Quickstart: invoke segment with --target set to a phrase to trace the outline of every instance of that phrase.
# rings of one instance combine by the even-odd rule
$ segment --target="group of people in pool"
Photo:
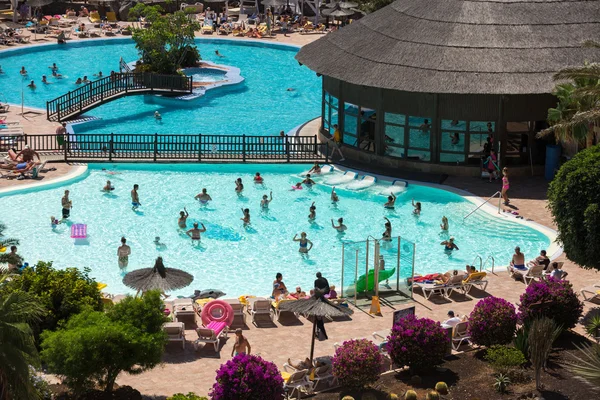
[[[55,62],[52,65],[48,67],[51,71],[52,75],[55,79],[62,79],[63,75],[58,72],[59,68]],[[86,75],[82,77],[84,78],[78,77],[74,84],[79,85],[85,84],[91,82]],[[28,72],[23,65],[20,71],[20,75],[24,78],[28,76]],[[42,83],[47,84],[51,84],[46,75],[44,74],[41,79]],[[37,87],[33,79],[27,86],[33,90]],[[93,74],[94,77],[99,78],[103,78],[104,76],[101,70],[97,74]],[[115,72],[111,70],[111,76],[115,74]]]

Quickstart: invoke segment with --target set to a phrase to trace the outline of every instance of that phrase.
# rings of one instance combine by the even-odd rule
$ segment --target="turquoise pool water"
[[[261,135],[276,135],[282,130],[286,131],[320,115],[321,79],[306,67],[300,66],[294,57],[298,49],[293,47],[262,43],[209,39],[197,39],[198,48],[204,60],[240,68],[244,80],[241,84],[210,90],[203,98],[185,102],[151,96],[133,96],[120,99],[89,111],[88,115],[100,117],[101,121],[75,126],[76,132],[99,133],[244,134]],[[85,75],[90,79],[100,71],[105,75],[118,68],[120,56],[128,63],[139,58],[132,40],[126,38],[109,40],[89,40],[73,42],[60,46],[55,44],[0,52],[0,64],[6,73],[0,75],[0,100],[20,105],[23,91],[25,105],[45,109],[46,102],[77,88],[75,84],[76,79]],[[54,79],[48,66],[56,62],[64,79]],[[38,89],[32,91],[26,86],[31,79],[35,80]],[[152,116],[158,110],[164,118],[158,124]],[[22,78],[19,73],[21,66],[25,66],[29,76]],[[45,85],[41,83],[41,77],[45,74],[51,84]],[[216,49],[225,57],[215,56]]]
[[[357,181],[342,183],[341,173],[335,172],[316,177],[317,184],[312,189],[290,190],[308,168],[304,165],[91,165],[87,176],[74,182],[0,197],[1,209],[16,211],[3,213],[2,220],[7,226],[6,236],[20,238],[19,251],[31,265],[39,260],[52,260],[57,267],[89,267],[97,280],[109,284],[108,291],[114,293],[130,292],[122,283],[124,273],[141,267],[152,267],[157,256],[162,255],[166,266],[184,269],[196,276],[193,285],[174,294],[188,295],[195,289],[216,288],[232,295],[269,293],[275,274],[281,272],[288,287],[310,288],[316,272],[320,271],[334,284],[340,285],[343,241],[364,241],[370,235],[379,238],[384,230],[384,216],[392,221],[393,233],[416,243],[415,271],[419,273],[446,271],[451,268],[462,268],[479,254],[484,257],[492,254],[500,265],[506,265],[516,245],[520,245],[528,259],[549,246],[549,239],[539,231],[480,211],[463,221],[463,217],[476,207],[460,196],[446,191],[413,184],[398,194],[395,211],[382,208],[391,182],[383,182],[367,187]],[[81,244],[70,238],[70,229],[65,224],[52,229],[49,216],[60,216],[61,198],[65,189],[70,189],[73,205],[70,222],[87,224],[89,242]],[[190,214],[188,225],[196,221],[204,223],[207,229],[200,246],[196,246],[177,228],[177,218],[185,206]],[[443,215],[448,217],[450,225],[449,235],[454,236],[460,249],[448,256],[439,243],[449,236],[440,232],[439,224]],[[121,236],[125,236],[132,250],[128,269],[119,270],[116,253]],[[314,245],[307,259],[298,253],[298,244],[291,239],[304,230]],[[137,213],[131,209],[130,192],[135,183],[140,185],[139,193],[142,206]],[[343,217],[348,228],[346,235],[338,235],[331,226],[331,219]],[[205,187],[214,200],[207,206],[203,206],[193,199]],[[260,198],[272,190],[274,198],[267,213],[260,210]],[[423,214],[419,217],[412,216],[412,198],[423,203]],[[390,265],[397,255],[397,248],[382,248],[382,253]],[[242,197],[236,196],[234,180],[240,176],[246,184]],[[251,227],[243,228],[241,208],[250,208]],[[330,203],[331,184],[335,184],[341,201],[336,205]],[[309,208],[313,201],[318,209],[315,224],[308,221]],[[259,170],[265,179],[264,185],[253,185],[252,176]],[[100,191],[109,178],[116,189],[108,195]],[[165,248],[157,248],[152,241],[159,235]],[[101,170],[105,167],[118,173],[113,175]]]

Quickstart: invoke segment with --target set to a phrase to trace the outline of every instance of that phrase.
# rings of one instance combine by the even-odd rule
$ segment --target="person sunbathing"
[[[22,156],[18,155],[15,149],[11,148],[12,149],[9,149],[7,157],[5,157],[5,161],[9,164],[17,164],[25,161]]]
[[[2,169],[9,170],[23,174],[24,173],[31,171],[34,167],[38,165],[38,163],[32,162],[23,162],[15,165],[13,164],[1,164],[0,167]]]

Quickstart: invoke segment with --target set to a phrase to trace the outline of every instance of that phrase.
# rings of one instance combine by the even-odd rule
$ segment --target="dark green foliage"
[[[203,396],[199,396],[192,392],[190,392],[187,394],[178,393],[172,396],[167,398],[167,400],[208,400],[208,398]]]
[[[15,276],[13,280],[7,283],[7,290],[12,291],[20,290],[28,293],[34,297],[41,306],[45,308],[46,312],[37,326],[36,333],[45,330],[53,330],[57,328],[59,322],[64,321],[78,313],[85,307],[91,307],[94,311],[102,310],[103,305],[96,281],[88,275],[89,269],[80,270],[76,268],[68,268],[64,270],[58,270],[52,267],[52,263],[39,261],[33,268],[26,268],[21,275]]]
[[[599,188],[600,176],[600,144],[580,152],[560,168],[556,176],[550,185],[548,192],[549,208],[558,229],[558,240],[562,243],[568,258],[585,268],[600,270],[600,192]]]
[[[488,349],[486,353],[485,358],[495,370],[502,374],[507,375],[511,370],[519,367],[526,363],[527,361],[523,353],[517,348],[499,345],[495,345]]]
[[[162,309],[162,301],[158,292],[149,292],[142,298],[129,297],[113,307],[108,313],[94,311],[88,309],[74,316],[56,332],[45,331],[42,335],[42,359],[47,363],[49,371],[63,377],[67,385],[77,394],[97,385],[110,392],[119,373],[125,371],[131,374],[137,374],[154,367],[160,362],[166,341],[166,336],[160,327],[165,320]]]
[[[529,332],[529,321],[526,321],[523,325],[516,330],[516,334],[514,340],[513,338],[513,343],[516,349],[518,349],[524,355],[527,360],[529,359],[528,330]]]
[[[4,248],[5,253],[0,253],[0,264],[7,264],[20,265],[22,261],[21,257],[16,258],[10,255],[10,246],[16,245],[20,244],[18,240],[13,238],[6,238],[3,233],[6,228],[4,224],[0,223],[0,249]]]

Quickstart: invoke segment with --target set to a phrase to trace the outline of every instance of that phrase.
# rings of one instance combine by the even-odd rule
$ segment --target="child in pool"
[[[297,182],[296,184],[292,186],[292,190],[301,190],[302,188],[302,182]]]
[[[256,172],[255,176],[254,177],[254,183],[261,184],[264,182],[264,181],[259,172]]]
[[[55,228],[62,222],[55,218],[55,216],[51,216],[51,227],[53,228]]]
[[[109,192],[113,190],[114,190],[114,185],[113,187],[110,180],[107,180],[106,184],[103,188],[102,190],[105,192]]]

